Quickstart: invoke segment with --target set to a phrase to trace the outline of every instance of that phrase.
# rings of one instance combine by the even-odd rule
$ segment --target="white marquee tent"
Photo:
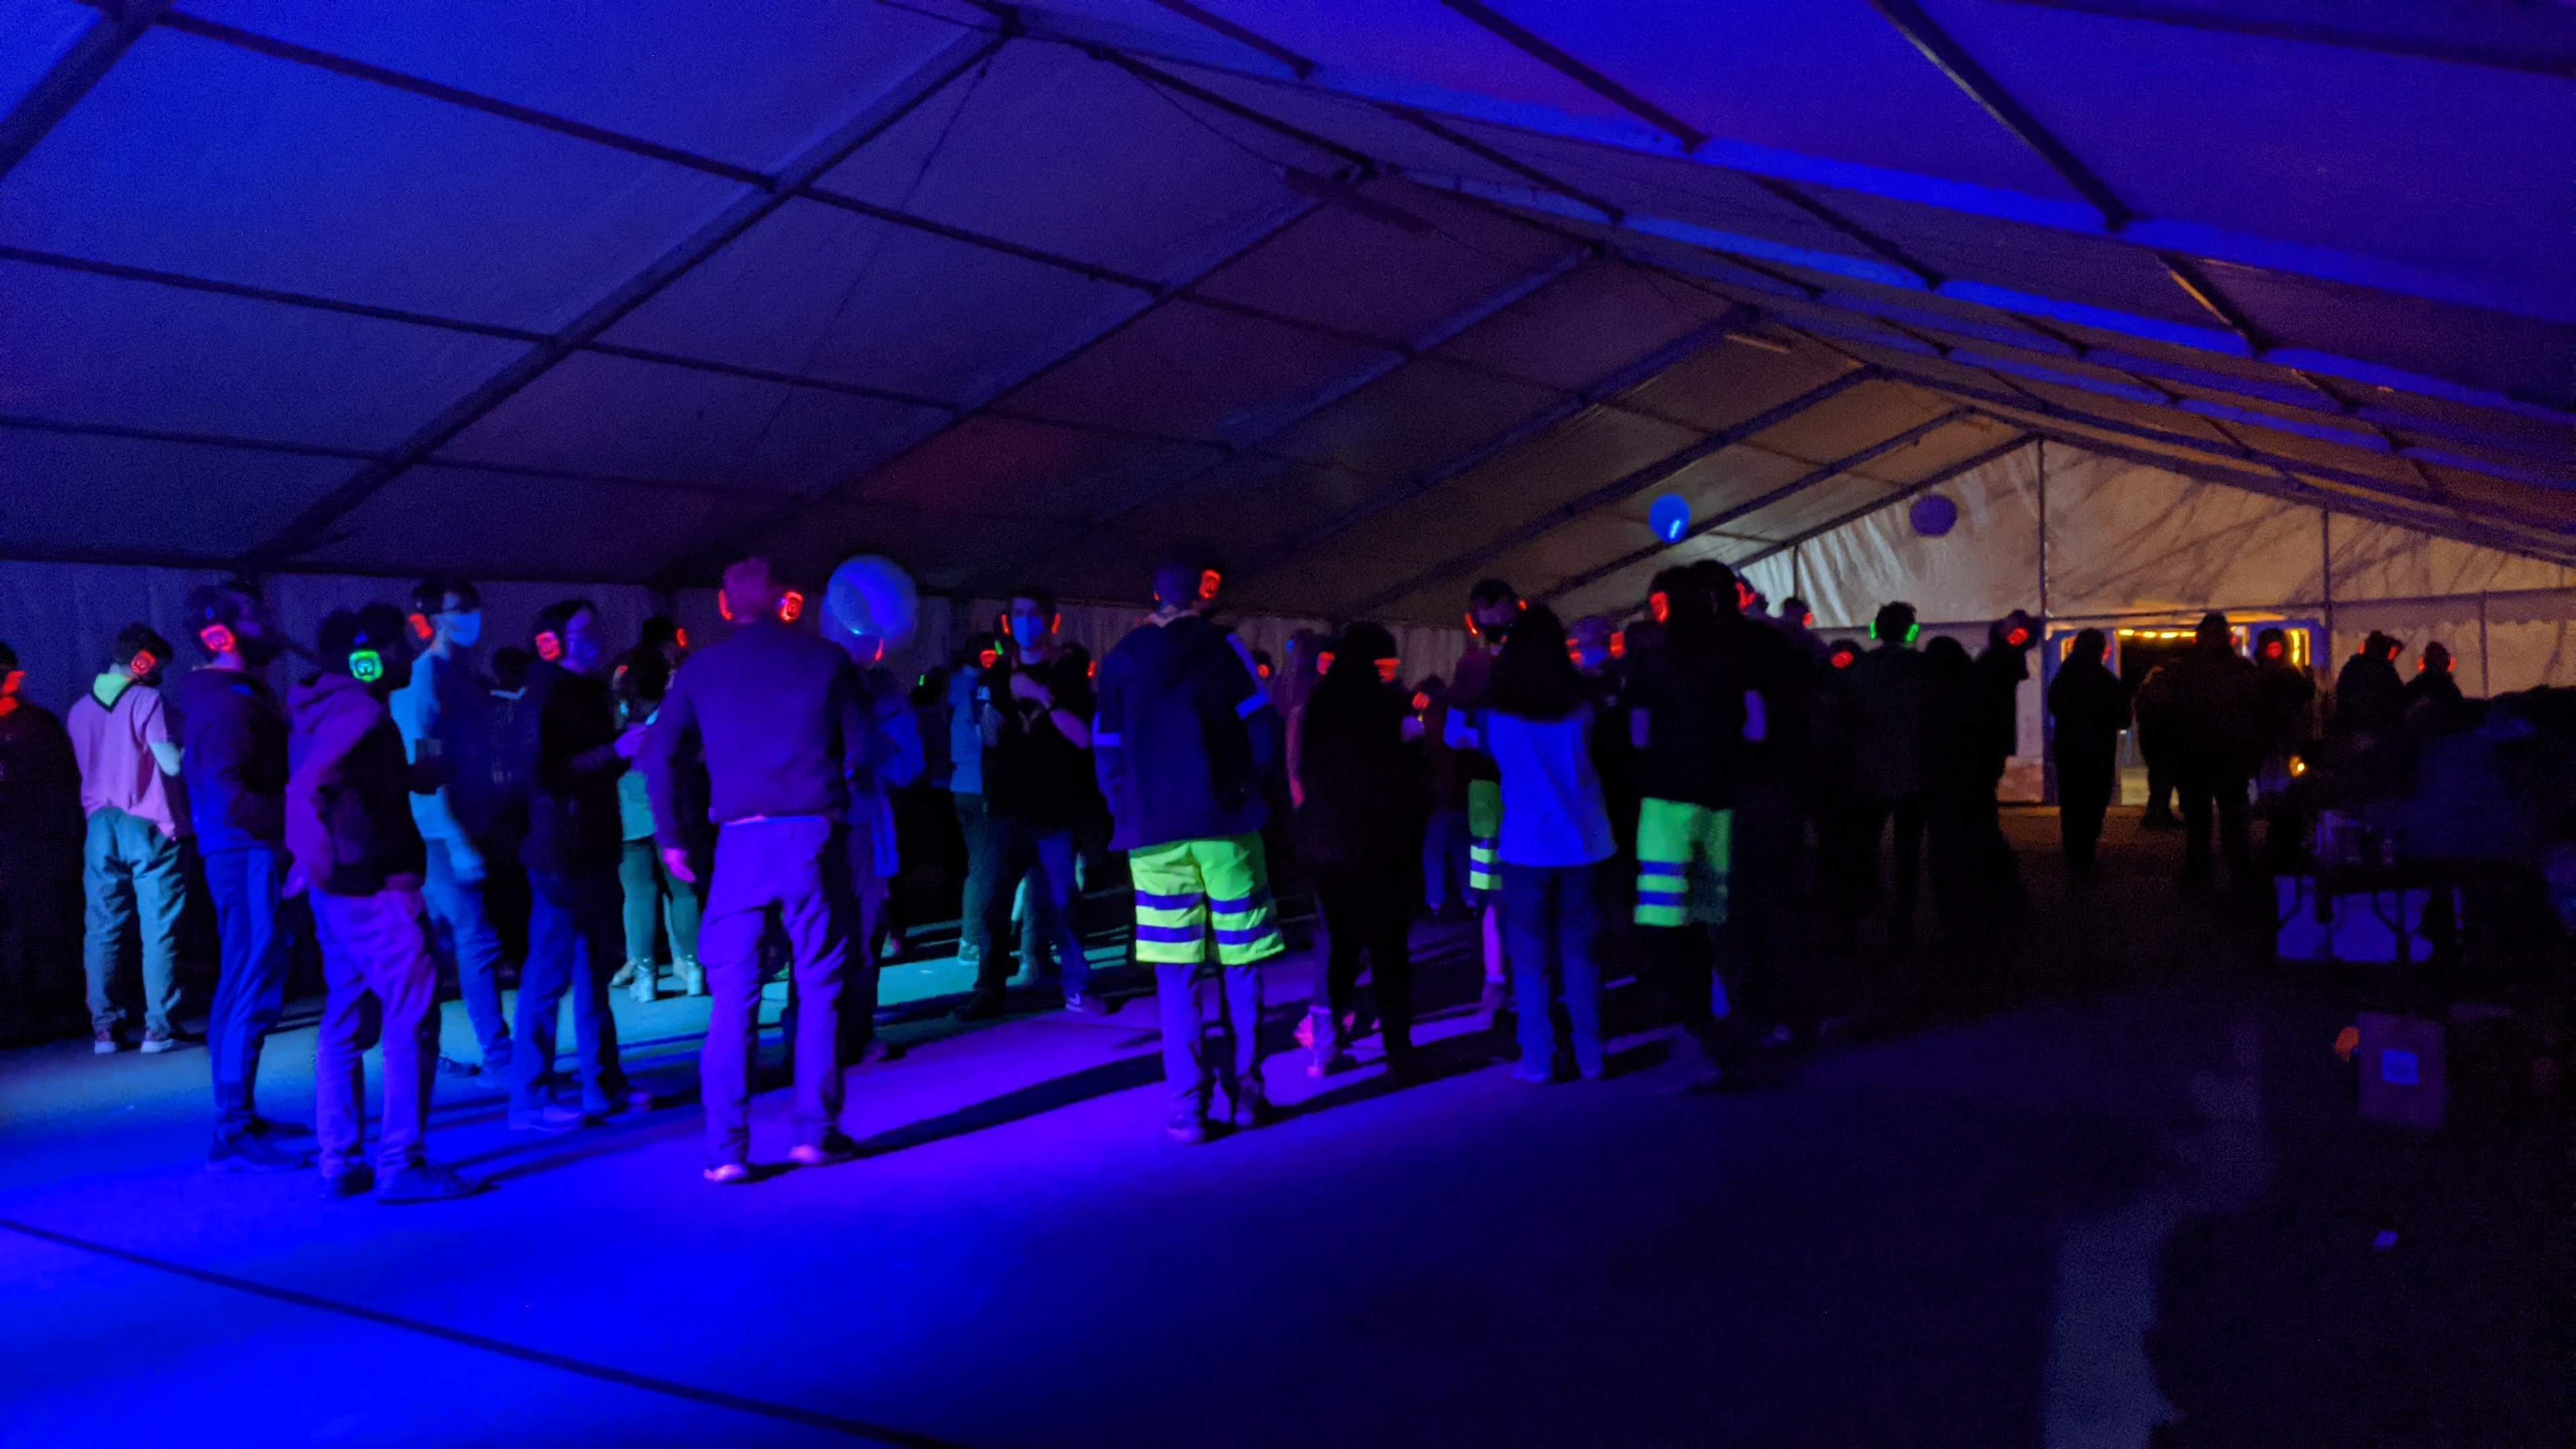
[[[2242,607],[2446,640],[2485,689],[2569,680],[2576,378],[2576,10],[2490,0],[2426,7],[2385,0],[1621,0],[785,0],[757,5],[0,0],[0,633],[26,657],[39,698],[68,698],[128,617],[171,627],[192,578],[242,568],[272,580],[291,628],[431,570],[492,580],[499,634],[576,586],[625,624],[660,606],[692,618],[720,560],[757,547],[813,575],[852,552],[891,553],[933,590],[939,643],[1018,580],[1110,606],[1083,627],[1109,637],[1153,556],[1184,534],[1224,540],[1257,637],[1356,616],[1408,624],[1415,668],[1443,667],[1466,584],[1494,573],[1572,609],[1623,609],[1663,562],[1715,555],[1846,626],[1892,595],[1965,626],[2016,605],[2102,620]],[[1937,488],[1963,506],[1957,532],[1923,540],[1893,505]],[[1688,539],[1654,539],[1644,512],[1668,492],[1692,504]]]

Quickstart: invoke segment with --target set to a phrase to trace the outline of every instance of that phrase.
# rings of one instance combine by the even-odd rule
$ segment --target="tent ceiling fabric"
[[[2563,171],[2576,120],[2576,20],[2536,5],[2360,6],[2312,16],[2272,0],[1811,0],[1269,0],[710,4],[681,0],[603,7],[188,0],[172,6],[18,0],[0,67],[0,556],[700,582],[729,550],[764,547],[809,570],[861,549],[902,556],[931,588],[988,591],[1034,576],[1069,594],[1130,598],[1154,555],[1185,535],[1226,542],[1248,601],[1292,613],[1448,620],[1466,582],[1488,571],[1578,604],[1613,598],[1665,559],[1759,557],[2028,436],[2560,562],[2576,558],[2576,203]],[[1700,531],[1657,551],[1642,512],[1660,491],[1687,497]]]

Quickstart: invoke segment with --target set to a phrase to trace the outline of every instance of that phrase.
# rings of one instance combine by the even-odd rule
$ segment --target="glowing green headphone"
[[[1910,645],[1915,643],[1919,635],[1921,627],[1919,621],[1909,624],[1901,642]],[[1869,637],[1874,641],[1880,638],[1875,619],[1868,628]]]

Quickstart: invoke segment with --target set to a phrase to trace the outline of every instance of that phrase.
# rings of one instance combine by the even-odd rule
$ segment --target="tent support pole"
[[[2480,674],[2482,696],[2492,697],[2491,658],[2489,639],[2488,593],[2480,591],[2478,618],[2481,667]]]
[[[2036,448],[2038,535],[2037,541],[2039,618],[2044,622],[2049,614],[2050,590],[2048,547],[2048,502],[2045,439],[2039,439]]]
[[[2335,619],[2331,531],[2331,510],[2320,507],[2320,527],[2322,608],[2323,622],[2327,637],[2327,657],[2336,657]]]

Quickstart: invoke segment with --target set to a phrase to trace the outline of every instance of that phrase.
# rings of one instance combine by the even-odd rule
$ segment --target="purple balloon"
[[[1914,501],[1909,508],[1910,521],[1917,535],[1936,538],[1946,535],[1959,521],[1959,509],[1955,502],[1943,495],[1929,494]]]

